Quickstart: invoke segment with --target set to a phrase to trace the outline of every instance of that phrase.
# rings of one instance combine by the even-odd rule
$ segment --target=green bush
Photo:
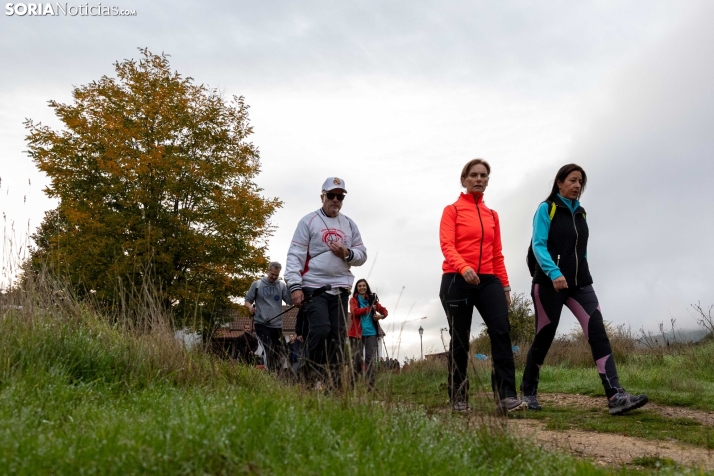
[[[512,343],[522,346],[529,346],[532,342],[535,336],[535,315],[532,306],[532,302],[530,297],[523,293],[514,293],[511,300],[511,304],[508,311],[510,326],[510,335]]]

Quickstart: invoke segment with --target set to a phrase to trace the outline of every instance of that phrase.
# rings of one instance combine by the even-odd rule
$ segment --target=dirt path
[[[532,439],[540,446],[550,450],[566,451],[577,457],[582,457],[593,460],[596,464],[605,465],[614,465],[631,464],[637,458],[655,457],[668,458],[682,465],[701,467],[707,470],[714,470],[714,451],[692,446],[677,442],[656,441],[624,436],[618,434],[591,432],[576,430],[554,431],[544,430],[544,424],[533,420],[513,420],[511,427],[521,436]]]
[[[539,394],[539,400],[542,404],[553,407],[563,406],[590,409],[592,408],[601,409],[605,407],[604,397],[598,398],[575,394]],[[648,403],[644,409],[658,412],[661,415],[668,418],[688,418],[699,422],[703,425],[714,426],[714,412],[697,410],[684,407],[676,407],[668,406],[652,403]]]
[[[539,421],[514,419],[509,421],[509,426],[522,436],[533,439],[538,445],[551,450],[567,451],[576,456],[594,460],[596,464],[607,465],[631,464],[634,459],[649,457],[668,458],[682,465],[701,467],[708,470],[714,470],[714,451],[674,441],[661,441],[649,440],[616,434],[585,431],[572,429],[561,431],[544,430],[545,424]],[[585,409],[594,408],[603,409],[603,399],[571,394],[541,394],[539,399],[543,405],[578,407]],[[714,412],[710,412],[653,404],[648,404],[646,408],[657,411],[664,417],[677,418],[688,418],[698,421],[704,425],[714,425]]]

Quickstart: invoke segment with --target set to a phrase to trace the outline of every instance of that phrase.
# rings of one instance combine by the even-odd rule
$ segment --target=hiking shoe
[[[619,415],[644,406],[648,401],[648,397],[644,394],[636,395],[632,395],[626,392],[623,388],[619,388],[617,393],[613,398],[608,400],[609,413],[612,415]]]
[[[467,412],[471,410],[471,408],[467,402],[457,402],[452,405],[453,412]]]
[[[527,408],[528,404],[524,401],[514,397],[507,397],[500,400],[497,405],[498,410],[501,414],[505,414]]]
[[[539,402],[538,403],[537,395],[531,395],[527,396],[522,394],[521,399],[526,403],[528,411],[529,410],[535,411],[539,411],[543,409],[542,408]]]

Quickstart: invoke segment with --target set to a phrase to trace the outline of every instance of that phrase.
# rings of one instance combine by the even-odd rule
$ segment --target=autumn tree
[[[52,180],[45,193],[58,200],[58,207],[46,213],[44,220],[33,237],[36,245],[32,255],[33,267],[45,266],[68,277],[80,296],[92,293],[95,300],[110,308],[125,299],[129,290],[150,289],[162,305],[179,318],[214,316],[231,307],[231,297],[244,295],[253,277],[266,267],[265,239],[271,232],[270,217],[281,204],[277,199],[265,199],[254,182],[260,166],[258,149],[246,139],[252,133],[243,96],[227,100],[217,91],[172,71],[167,56],[141,49],[141,59],[115,63],[116,77],[103,76],[100,80],[72,89],[73,103],[48,102],[64,126],[60,131],[27,119],[29,154],[37,166]]]

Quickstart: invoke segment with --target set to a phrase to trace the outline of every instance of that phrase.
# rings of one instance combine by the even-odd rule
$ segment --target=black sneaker
[[[534,411],[538,411],[542,410],[542,408],[538,401],[537,396],[538,395],[529,395],[531,396],[522,395],[521,398],[527,405],[527,409],[530,410]]]
[[[648,398],[645,394],[635,395],[628,394],[623,388],[619,388],[617,394],[612,399],[608,399],[609,413],[612,415],[619,415],[643,406],[648,402]]]
[[[497,404],[497,409],[500,414],[504,415],[508,413],[528,408],[526,402],[514,397],[507,397],[500,400]]]

